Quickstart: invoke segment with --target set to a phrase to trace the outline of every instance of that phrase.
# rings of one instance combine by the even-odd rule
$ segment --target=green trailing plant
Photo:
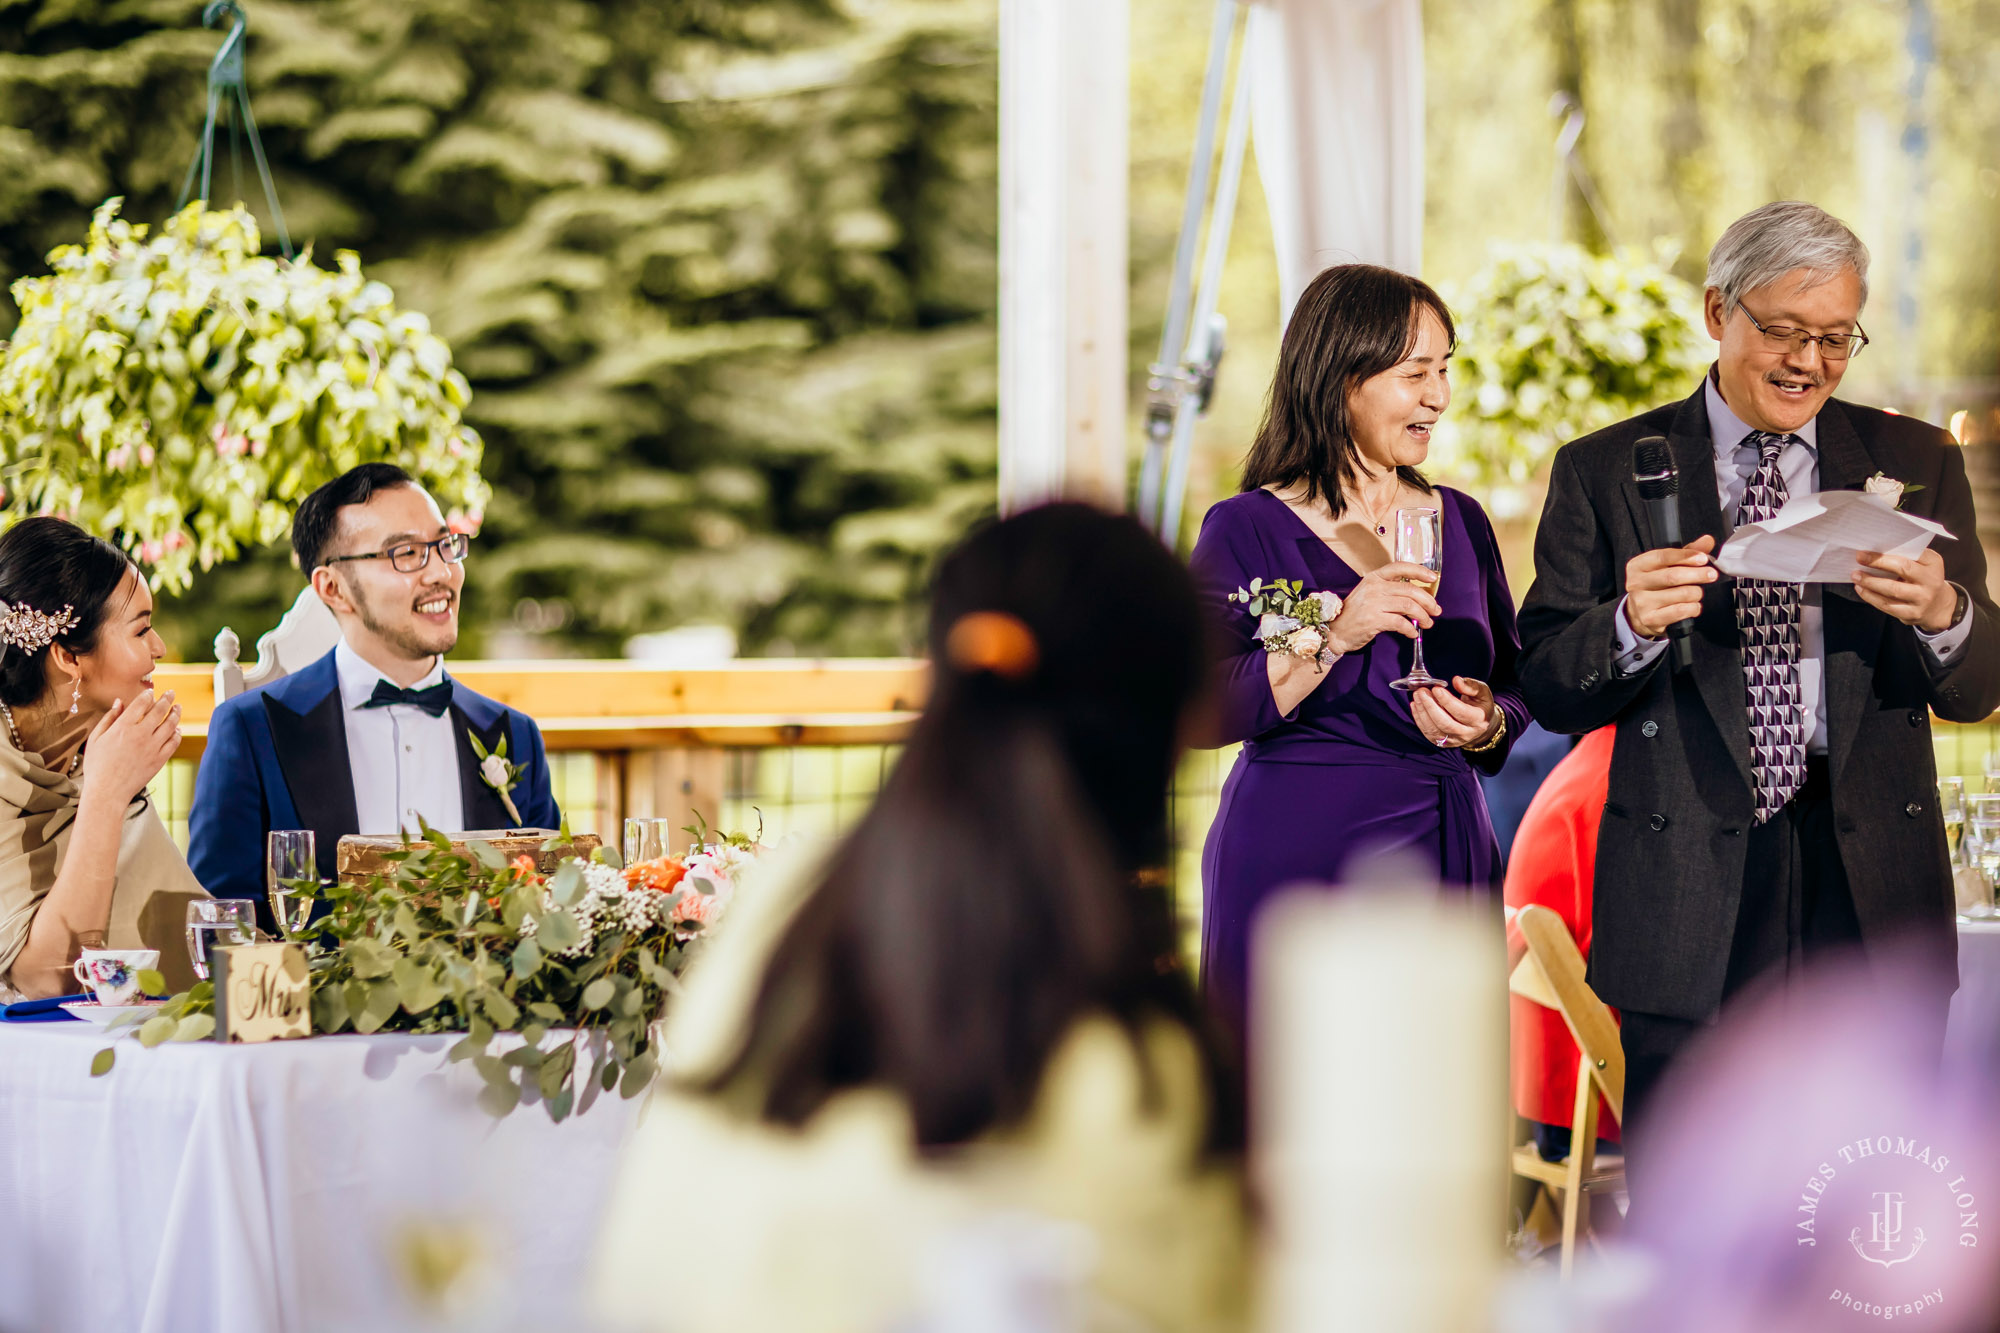
[[[0,356],[0,526],[34,513],[55,513],[122,542],[158,588],[182,591],[201,570],[285,535],[298,502],[319,485],[360,463],[384,460],[405,467],[474,527],[490,493],[479,473],[481,439],[461,418],[471,394],[448,349],[421,314],[399,310],[388,286],[366,278],[353,252],[338,252],[334,269],[261,255],[257,225],[247,212],[187,208],[154,230],[122,218],[115,198],[96,210],[86,244],[59,247],[48,256],[52,272],[13,284],[22,319]]]
[[[1672,251],[1594,256],[1576,245],[1496,246],[1490,261],[1472,280],[1447,294],[1459,320],[1455,396],[1442,460],[1448,469],[1472,482],[1504,488],[1532,482],[1560,444],[1690,392],[1708,361],[1708,343],[1702,328],[1699,291],[1671,272]]]

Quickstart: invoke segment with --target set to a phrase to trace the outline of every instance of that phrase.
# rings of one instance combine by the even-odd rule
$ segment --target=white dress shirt
[[[434,828],[456,833],[465,827],[455,724],[450,710],[434,718],[420,708],[405,704],[364,707],[384,675],[342,641],[334,652],[354,789],[359,834],[392,835],[401,830],[420,833],[419,815]],[[443,682],[445,674],[441,656],[428,674],[411,688],[425,689]]]
[[[1760,461],[1759,450],[1746,441],[1755,432],[1726,405],[1712,372],[1705,380],[1705,400],[1715,458],[1717,487],[1726,535],[1732,528],[1743,494]],[[1801,597],[1799,678],[1802,698],[1813,700],[1814,720],[1808,753],[1822,756],[1828,751],[1821,585],[1807,583]],[[1778,462],[1791,498],[1818,491],[1816,419],[1804,424],[1784,447]],[[1639,673],[1667,649],[1668,639],[1643,640],[1630,625],[1623,598],[1614,622],[1614,671],[1623,677]],[[1938,670],[1952,664],[1963,651],[1972,625],[1968,614],[1935,636],[1919,629],[1915,632]]]

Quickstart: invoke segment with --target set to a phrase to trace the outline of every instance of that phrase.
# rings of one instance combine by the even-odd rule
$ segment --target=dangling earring
[[[80,698],[80,676],[73,678],[72,704],[68,712],[68,716],[74,716],[79,712]]]

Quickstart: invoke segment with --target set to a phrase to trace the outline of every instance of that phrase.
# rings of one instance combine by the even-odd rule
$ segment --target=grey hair
[[[1706,286],[1721,293],[1724,318],[1736,311],[1744,295],[1801,268],[1818,276],[1811,286],[1832,279],[1850,268],[1860,280],[1862,306],[1867,301],[1870,254],[1864,243],[1840,220],[1813,204],[1796,201],[1778,201],[1760,207],[1734,221],[1713,246],[1708,258]]]

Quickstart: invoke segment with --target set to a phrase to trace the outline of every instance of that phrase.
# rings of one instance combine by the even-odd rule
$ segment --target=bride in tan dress
[[[173,990],[185,989],[193,980],[184,942],[186,903],[206,896],[144,793],[178,746],[180,710],[171,693],[154,697],[151,674],[165,647],[151,624],[153,601],[145,581],[119,548],[57,518],[34,516],[0,534],[0,1000],[43,997],[78,989],[69,966],[83,948],[152,948],[161,951],[160,968]]]

